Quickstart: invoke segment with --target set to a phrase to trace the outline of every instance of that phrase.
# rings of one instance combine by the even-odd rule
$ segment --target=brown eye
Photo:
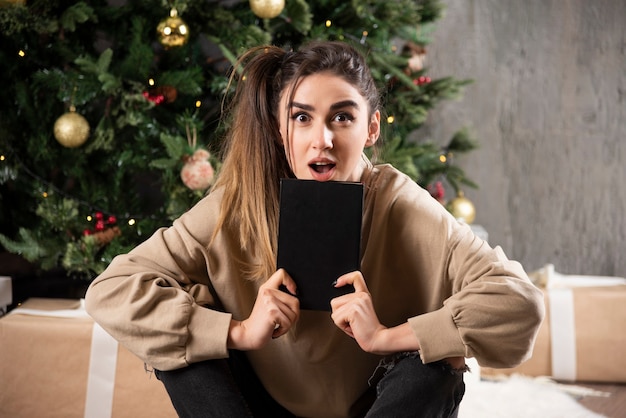
[[[336,115],[335,114],[334,120],[338,122],[348,122],[354,120],[354,117],[351,115],[347,113],[340,113]]]
[[[298,122],[306,122],[310,120],[310,119],[309,115],[303,112],[301,112],[294,114],[292,117],[292,119]]]

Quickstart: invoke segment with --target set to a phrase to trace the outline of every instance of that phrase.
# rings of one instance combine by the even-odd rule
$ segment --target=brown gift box
[[[25,417],[57,417],[61,418],[85,417],[92,344],[93,320],[84,314],[73,317],[38,316],[34,314],[21,314],[19,310],[30,309],[45,311],[65,312],[80,308],[80,301],[59,299],[29,299],[17,309],[0,319],[0,416],[16,418]],[[156,418],[177,417],[163,384],[151,373],[146,372],[143,362],[124,348],[118,345],[114,381],[112,399],[104,399],[107,391],[101,393],[96,390],[96,414],[87,414],[102,416],[102,412],[110,409],[112,418],[133,417],[145,417]],[[108,406],[101,408],[101,402]]]
[[[544,290],[544,295],[546,306],[546,316],[540,328],[531,358],[518,367],[506,369],[481,368],[481,376],[487,378],[516,373],[531,376],[549,376],[557,380],[589,382],[626,382],[626,357],[624,353],[626,346],[626,285],[613,285],[615,286],[575,287],[570,288],[573,301],[575,344],[574,350],[575,358],[574,379],[564,377],[553,368],[553,355],[558,362],[565,353],[559,352],[552,353],[552,346],[560,341],[551,341],[561,329],[554,333],[551,329],[551,318],[550,293],[564,289]]]

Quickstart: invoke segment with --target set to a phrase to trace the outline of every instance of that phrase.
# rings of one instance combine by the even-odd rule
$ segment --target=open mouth
[[[333,169],[336,165],[335,163],[329,162],[317,162],[309,164],[309,167],[314,171],[321,174],[327,173]]]

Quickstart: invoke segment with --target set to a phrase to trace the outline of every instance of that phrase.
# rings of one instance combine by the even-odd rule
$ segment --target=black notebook
[[[363,202],[363,187],[362,183],[336,182],[320,182],[312,180],[282,179],[280,189],[280,208],[277,267],[285,269],[296,282],[301,310],[330,310],[330,299],[354,291],[353,287],[349,285],[338,288],[333,287],[333,283],[340,275],[360,269],[360,248]]]

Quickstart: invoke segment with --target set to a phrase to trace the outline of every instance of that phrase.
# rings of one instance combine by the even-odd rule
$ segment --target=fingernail
[[[332,283],[332,287],[335,287],[337,284],[337,280],[334,280]]]

